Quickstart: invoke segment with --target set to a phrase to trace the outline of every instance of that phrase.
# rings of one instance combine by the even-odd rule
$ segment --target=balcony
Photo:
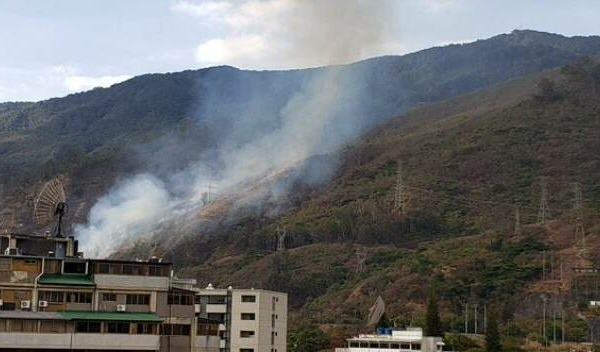
[[[102,350],[122,350],[155,351],[159,349],[159,335],[106,334],[70,333],[19,333],[11,332],[9,333],[0,333],[0,349],[62,349],[66,350],[73,349]]]

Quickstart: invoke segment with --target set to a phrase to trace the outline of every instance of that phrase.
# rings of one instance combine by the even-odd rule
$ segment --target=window
[[[108,274],[109,272],[109,264],[107,263],[98,263],[100,264],[96,264],[97,272],[97,273],[102,274]]]
[[[370,348],[378,348],[379,344],[376,342],[370,342],[369,345]]]
[[[353,348],[357,348],[359,347],[359,343],[355,341],[351,341],[349,345],[349,347]]]
[[[255,313],[241,313],[241,320],[255,320]]]
[[[8,320],[4,319],[0,319],[0,332],[6,332],[7,330],[7,326]]]
[[[71,303],[91,303],[92,299],[92,293],[88,292],[67,292],[66,295],[66,302]]]
[[[128,304],[135,305],[149,305],[150,299],[150,295],[138,294],[129,294],[126,299],[126,303]]]
[[[57,320],[41,320],[40,323],[40,332],[45,333],[65,333],[66,331],[66,323],[65,321]]]
[[[276,309],[276,302],[278,301],[276,297],[272,297],[272,310],[275,311]]]
[[[380,342],[379,347],[381,349],[389,349],[390,347],[389,343]]]
[[[100,333],[101,330],[100,326],[100,322],[90,321],[77,321],[75,325],[75,330],[76,332],[85,333]]]
[[[197,328],[197,335],[202,336],[218,336],[218,324],[206,322],[200,322],[199,320]]]
[[[241,297],[241,301],[247,303],[252,303],[256,302],[256,296],[252,295],[242,295]]]
[[[276,316],[277,315],[273,314],[271,316],[271,324],[272,328],[275,328],[276,320]]]
[[[153,326],[152,324],[142,323],[138,323],[137,326],[137,334],[153,334]]]
[[[52,291],[41,291],[39,295],[40,295],[40,300],[46,301],[52,303],[63,303],[64,301],[64,292]]]
[[[37,328],[37,320],[11,320],[10,323],[10,331],[13,332],[36,332]]]
[[[275,336],[276,336],[275,332],[271,332],[271,345],[274,345],[275,343]]]
[[[191,325],[175,324],[162,324],[161,327],[161,335],[174,336],[189,336],[191,331],[190,326]]]
[[[397,344],[392,343],[391,345],[391,349],[400,349],[400,345],[398,344]]]
[[[254,352],[254,349],[250,348],[242,348],[238,351],[243,352]]]
[[[421,349],[421,345],[419,344],[412,344],[411,347],[412,350],[419,350]]]
[[[63,273],[68,274],[86,274],[86,263],[84,262],[67,262],[65,261],[63,265]]]
[[[106,333],[123,334],[129,334],[130,330],[130,324],[127,322],[108,322],[110,323],[106,323]]]
[[[0,271],[11,271],[12,265],[12,259],[10,258],[0,258]]]
[[[103,293],[102,296],[102,301],[107,302],[115,302],[117,301],[115,293]]]
[[[225,319],[225,314],[223,313],[208,313],[207,316],[208,319],[216,322],[223,323],[224,323]]]
[[[256,336],[254,331],[240,331],[240,337],[243,338],[248,338]]]
[[[123,274],[128,275],[146,276],[145,275],[145,270],[144,266],[138,265],[124,264],[123,267]]]
[[[226,297],[227,296],[217,296],[209,295],[211,296],[207,296],[208,302],[206,303],[211,304],[224,304],[227,302]]]
[[[168,304],[171,305],[192,305],[193,303],[193,295],[184,293],[177,293],[173,292],[169,294],[168,299]]]
[[[152,265],[148,267],[149,274],[147,275],[152,276],[168,276],[168,271],[167,267],[155,265]]]
[[[408,344],[401,344],[401,347],[399,348],[406,350],[410,350],[410,345]]]

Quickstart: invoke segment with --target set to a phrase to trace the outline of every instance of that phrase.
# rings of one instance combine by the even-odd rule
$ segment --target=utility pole
[[[468,302],[466,303],[465,304],[465,334],[468,334],[468,306],[469,306]]]
[[[395,189],[394,204],[394,210],[398,211],[400,214],[404,214],[404,206],[403,201],[404,195],[402,173],[402,162],[400,159],[398,162],[398,167],[396,176],[397,176]]]
[[[546,279],[546,251],[542,251],[542,278],[544,282]]]
[[[547,177],[541,177],[541,193],[539,209],[538,214],[538,223],[542,225],[546,224],[549,217],[548,196],[547,181]]]
[[[546,337],[546,306],[547,300],[546,296],[544,296],[542,297],[543,303],[543,317],[542,334],[545,345]]]
[[[478,305],[477,302],[474,306],[474,331],[476,335],[478,332]]]
[[[565,342],[565,323],[564,310],[563,303],[561,303],[561,341],[563,345]]]
[[[515,209],[515,218],[514,231],[514,235],[520,235],[522,231],[521,226],[521,222],[520,209],[521,208],[517,207]]]
[[[582,188],[580,183],[576,182],[574,185],[574,191],[575,195],[574,202],[574,208],[576,216],[576,223],[574,236],[576,244],[580,244],[585,248],[585,231],[583,223],[583,203]]]

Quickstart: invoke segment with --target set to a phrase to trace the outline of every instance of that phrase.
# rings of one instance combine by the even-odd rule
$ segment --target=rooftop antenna
[[[44,185],[34,204],[34,215],[37,225],[44,226],[54,223],[56,224],[54,234],[57,237],[62,237],[62,220],[68,209],[66,201],[66,196],[63,184],[59,179],[53,179]]]

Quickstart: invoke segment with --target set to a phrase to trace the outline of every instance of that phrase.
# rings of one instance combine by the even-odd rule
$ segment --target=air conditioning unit
[[[125,312],[126,310],[126,305],[122,304],[118,304],[117,307],[116,306],[118,312]]]
[[[20,302],[20,308],[23,309],[30,309],[31,305],[31,301],[27,300],[24,300]]]
[[[48,301],[42,300],[41,299],[38,303],[38,307],[43,308],[49,307],[48,306]]]

